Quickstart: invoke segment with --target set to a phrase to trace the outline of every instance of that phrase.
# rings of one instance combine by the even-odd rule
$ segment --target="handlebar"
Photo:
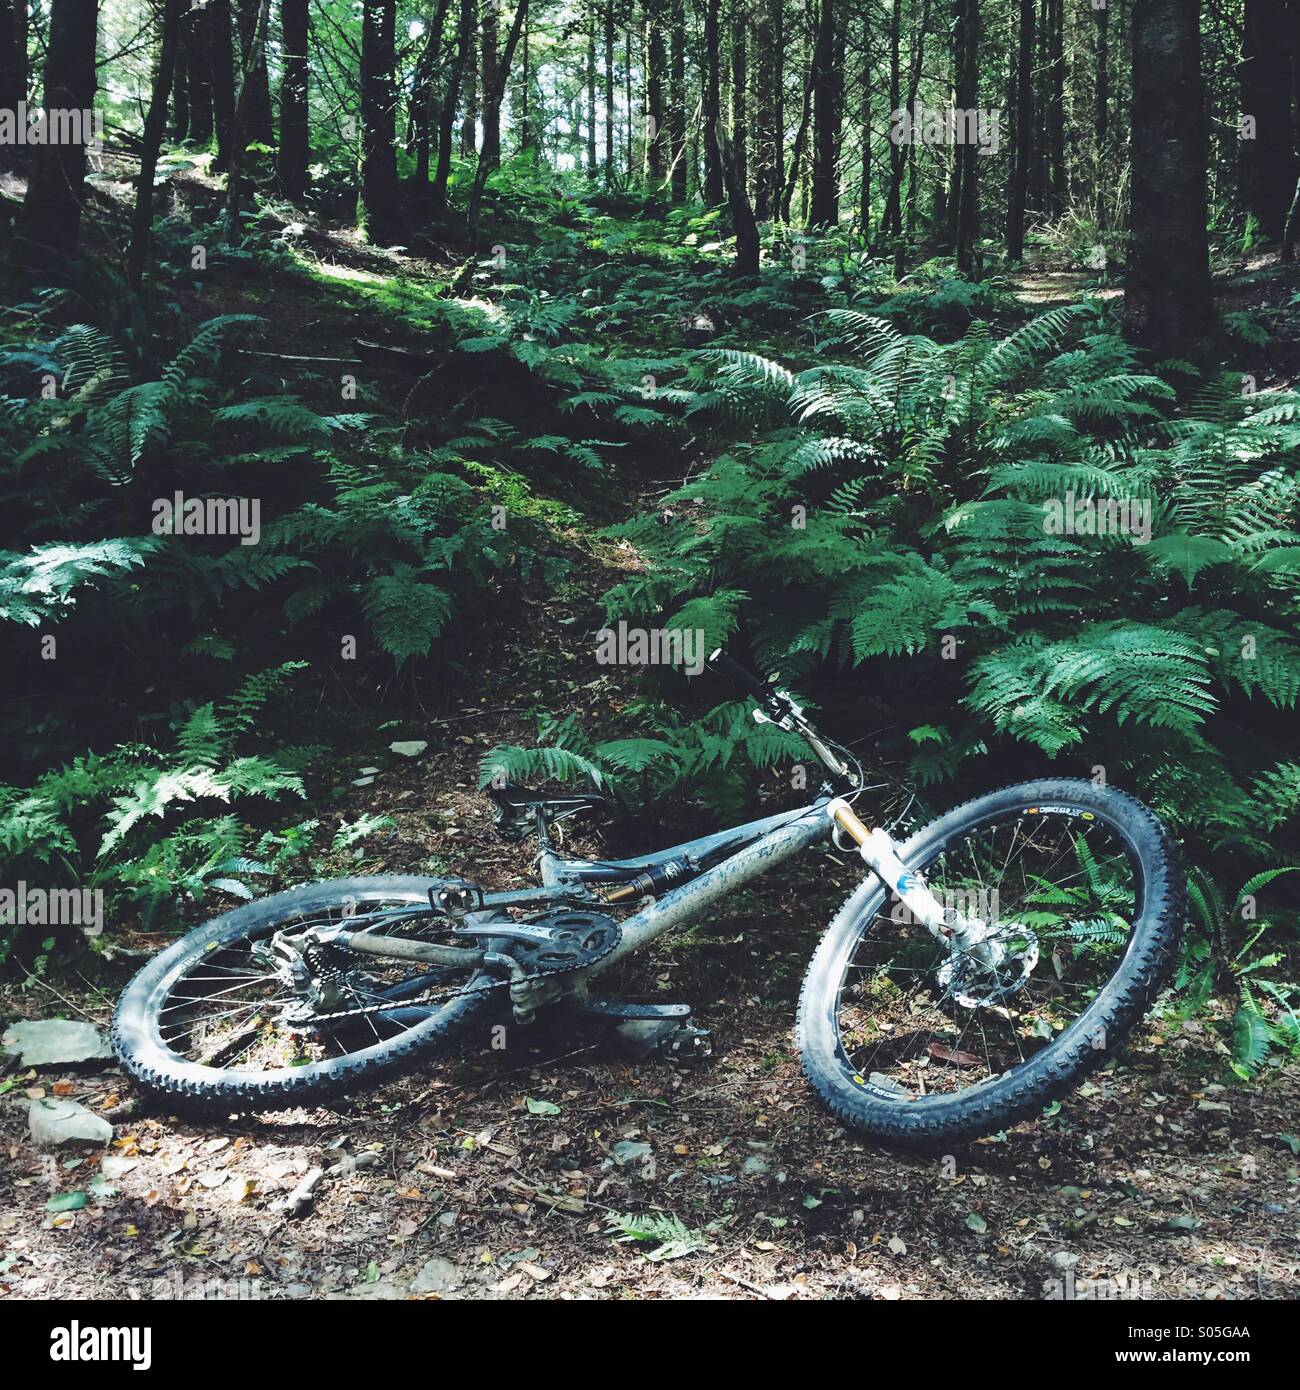
[[[765,705],[779,698],[778,693],[771,685],[742,666],[719,647],[709,656],[709,664],[729,679],[742,691]]]

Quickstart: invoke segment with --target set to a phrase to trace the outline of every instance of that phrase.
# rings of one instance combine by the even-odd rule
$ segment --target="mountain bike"
[[[708,1034],[691,1023],[689,1005],[601,999],[590,992],[601,974],[663,933],[684,926],[761,874],[824,842],[863,859],[867,872],[813,950],[797,1008],[796,1041],[806,1076],[831,1112],[850,1128],[886,1142],[927,1145],[984,1135],[1030,1117],[1112,1055],[1166,982],[1178,953],[1186,883],[1171,836],[1154,814],[1126,792],[1074,778],[1024,782],[969,800],[900,842],[859,815],[866,784],[853,754],[817,731],[795,698],[718,650],[709,661],[757,702],[753,717],[800,735],[827,771],[813,802],[632,859],[567,859],[556,846],[559,823],[609,807],[602,795],[492,787],[494,827],[508,841],[536,835],[540,885],[494,892],[465,877],[375,876],[314,883],[252,901],[195,929],[150,961],[127,986],[116,1011],[112,1038],[123,1064],[145,1086],[174,1097],[240,1110],[292,1106],[345,1094],[448,1046],[494,1008],[527,1025],[545,1008],[604,1022],[641,1048],[684,1061],[708,1052]]]

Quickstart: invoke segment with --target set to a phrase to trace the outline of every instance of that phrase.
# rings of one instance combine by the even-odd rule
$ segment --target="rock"
[[[751,1176],[761,1176],[769,1174],[771,1170],[771,1162],[760,1154],[751,1154],[744,1161],[741,1174]]]
[[[353,1286],[349,1289],[328,1295],[330,1300],[385,1300],[402,1299],[406,1297],[406,1289],[388,1280],[381,1279],[369,1282],[362,1282]]]
[[[1077,1264],[1079,1259],[1078,1255],[1074,1253],[1065,1251],[1057,1251],[1050,1256],[1051,1260],[1054,1265],[1059,1268],[1070,1268]]]
[[[13,1024],[3,1033],[3,1044],[6,1052],[20,1057],[21,1066],[52,1066],[110,1059],[113,1055],[111,1047],[101,1031],[90,1023],[57,1019],[42,1021],[24,1021]]]
[[[614,1163],[620,1167],[635,1167],[640,1178],[647,1181],[654,1179],[656,1172],[656,1164],[650,1143],[624,1140],[614,1144],[610,1152]]]
[[[424,1264],[409,1286],[409,1293],[414,1294],[445,1293],[456,1289],[463,1281],[463,1277],[458,1267],[446,1258],[435,1257]]]
[[[416,758],[425,752],[429,746],[427,741],[421,740],[412,740],[410,741],[395,741],[389,745],[390,751],[401,756],[409,758]]]
[[[39,1145],[49,1147],[67,1144],[83,1144],[101,1146],[111,1141],[113,1130],[110,1124],[83,1106],[70,1100],[55,1098],[44,1098],[30,1102],[29,1110],[29,1131],[34,1142]]]

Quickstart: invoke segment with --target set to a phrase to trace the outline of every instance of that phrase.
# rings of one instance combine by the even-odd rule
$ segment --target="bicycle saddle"
[[[535,814],[539,808],[548,822],[575,815],[610,810],[612,803],[609,798],[595,794],[560,794],[532,790],[509,784],[502,787],[490,787],[487,792],[493,803],[493,825],[507,839],[518,838],[533,827]]]

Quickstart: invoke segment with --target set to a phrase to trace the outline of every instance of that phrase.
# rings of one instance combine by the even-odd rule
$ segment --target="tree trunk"
[[[235,100],[231,119],[230,158],[227,180],[225,214],[225,233],[228,242],[235,242],[240,236],[241,177],[242,163],[248,140],[248,115],[251,92],[250,76],[264,52],[270,12],[271,0],[260,0],[260,7],[249,37],[249,47],[242,52],[241,70],[243,74]]]
[[[1058,213],[1064,212],[1069,202],[1069,184],[1065,148],[1065,99],[1066,69],[1064,51],[1064,33],[1063,0],[1049,0],[1049,99],[1046,107],[1048,140],[1050,148],[1050,198],[1053,209]]]
[[[594,179],[599,169],[597,150],[597,14],[595,5],[591,2],[586,20],[587,32],[587,67],[586,76],[587,98],[587,174]]]
[[[747,192],[749,180],[748,43],[749,18],[746,0],[734,0],[732,19],[731,150],[735,174],[741,189]]]
[[[1281,239],[1296,179],[1291,120],[1291,58],[1285,0],[1245,0],[1239,73],[1242,118],[1254,126],[1243,130],[1239,148],[1241,202],[1245,212],[1254,216],[1262,236],[1271,241]]]
[[[16,233],[37,252],[37,259],[56,266],[76,249],[85,194],[86,148],[81,140],[35,146],[31,162],[31,171]],[[96,91],[96,47],[99,0],[53,0],[49,11],[42,105],[45,111],[91,111]],[[26,246],[18,253],[25,258]]]
[[[894,0],[891,16],[890,87],[891,121],[894,113],[900,109],[900,100],[909,112],[914,109],[922,73],[924,46],[930,11],[930,0],[923,0],[921,19],[916,32],[911,58],[908,89],[905,96],[901,91],[900,14],[901,0]],[[886,199],[882,231],[887,236],[901,237],[903,230],[902,207],[902,183],[911,163],[909,156],[913,145],[891,139],[890,181]]]
[[[721,110],[720,73],[720,0],[705,0],[704,47],[705,46],[702,100],[702,118],[705,164],[704,201],[710,208],[721,204],[725,196],[725,190],[718,133]]]
[[[183,61],[186,69],[189,107],[188,120],[188,137],[190,142],[202,150],[210,146],[214,132],[212,94],[211,35],[212,14],[208,11],[192,10],[182,21],[181,38]]]
[[[1201,67],[1198,0],[1143,0],[1132,9],[1132,89],[1130,246],[1125,287],[1125,331],[1129,339],[1161,358],[1199,356],[1215,335],[1208,262],[1205,176],[1207,144]]]
[[[165,129],[174,74],[179,26],[182,13],[189,8],[190,0],[164,0],[160,46],[149,106],[142,133],[140,171],[133,214],[132,232],[127,259],[127,280],[133,288],[139,288],[149,250],[153,209],[154,180]]]
[[[835,63],[836,31],[835,0],[820,0],[813,60],[813,130],[812,197],[809,218],[810,225],[836,226],[839,214],[838,177],[838,111]]]
[[[0,0],[0,109],[16,112],[27,97],[27,0]]]
[[[499,0],[483,0],[481,19],[481,48],[482,134],[479,159],[491,169],[496,168],[500,158],[500,100],[491,101],[489,95],[496,85],[498,70],[499,24],[498,17]]]
[[[615,129],[614,125],[615,87],[614,52],[615,30],[613,0],[606,0],[603,13],[604,98],[605,102],[604,123],[604,176],[607,186],[613,182],[615,158]]]
[[[685,203],[688,194],[686,86],[686,37],[684,0],[670,0],[669,25],[670,48],[668,114],[668,157],[670,165],[671,200],[675,204]]]
[[[757,97],[755,144],[755,215],[760,222],[778,216],[783,168],[783,145],[782,117],[778,115],[783,75],[783,13],[782,0],[766,0],[756,19]]]
[[[281,0],[282,54],[282,76],[280,88],[280,137],[278,155],[278,173],[281,190],[286,197],[296,202],[307,192],[309,163],[309,108],[308,103],[309,59],[308,54],[309,26],[308,22],[309,0]]]
[[[1109,211],[1106,179],[1108,166],[1109,100],[1110,67],[1109,58],[1109,8],[1103,6],[1093,12],[1096,25],[1096,73],[1094,107],[1094,162],[1098,228],[1103,231],[1107,227]]]
[[[232,146],[232,129],[235,105],[235,70],[233,48],[232,18],[229,0],[208,0],[208,24],[209,58],[212,81],[212,114],[218,150],[212,168],[220,173],[230,166]]]
[[[871,219],[872,153],[871,123],[872,119],[872,65],[873,47],[870,13],[864,7],[861,24],[860,85],[858,118],[861,135],[859,204],[858,211],[859,232],[864,241],[868,238]]]
[[[27,100],[28,59],[28,19],[27,0],[0,0],[0,109],[17,113]],[[16,167],[23,162],[22,148],[16,145],[0,147],[0,167]]]
[[[811,120],[813,83],[816,68],[810,63],[804,89],[800,119],[796,130],[786,182],[780,201],[780,216],[783,221],[790,222],[794,192],[799,185],[803,156]]]
[[[242,80],[248,83],[247,112],[245,126],[247,142],[271,146],[275,143],[265,43],[256,46],[253,40],[259,16],[261,0],[238,0],[237,21],[241,54],[254,54],[253,67],[242,75]]]
[[[183,142],[188,138],[190,121],[188,55],[179,23],[178,25],[171,98],[172,108],[171,139],[175,142]]]
[[[528,11],[529,0],[519,0],[501,61],[497,63],[493,54],[493,83],[483,88],[483,111],[485,131],[484,150],[480,157],[470,198],[468,225],[472,239],[477,237],[482,196],[487,179],[499,160],[499,132],[500,110],[506,79]],[[490,122],[498,132],[495,161],[488,156],[486,132]],[[493,8],[493,30],[495,35],[495,12]]]
[[[360,81],[361,87],[362,199],[358,224],[370,241],[386,245],[397,239],[400,216],[396,163],[395,86],[394,81],[396,0],[364,0]]]
[[[739,277],[754,277],[760,273],[760,243],[757,223],[743,182],[735,155],[735,148],[719,120],[715,133],[721,157],[729,210],[736,238],[736,250],[732,273]]]
[[[422,191],[429,182],[432,139],[435,133],[435,110],[441,111],[436,99],[435,75],[441,63],[446,20],[450,0],[438,0],[412,82],[409,123],[415,144],[416,164],[415,182]]]
[[[976,272],[975,250],[978,233],[979,202],[978,197],[977,146],[974,137],[972,113],[978,105],[978,60],[980,27],[979,0],[958,0],[959,49],[961,62],[956,91],[956,107],[966,114],[966,138],[955,144],[955,168],[957,172],[955,219],[955,252],[958,269],[968,276]]]
[[[455,118],[463,75],[467,71],[472,72],[474,63],[474,0],[461,0],[456,47],[448,72],[439,120],[438,151],[432,191],[432,210],[435,218],[444,215],[447,207],[447,191],[450,174],[452,144],[454,136]]]
[[[658,12],[658,0],[646,0],[646,107],[645,178],[652,193],[662,182],[665,170],[664,152],[668,143],[665,130],[665,53],[663,33]]]
[[[1034,0],[1019,0],[1019,27],[1016,66],[1014,160],[1008,195],[1007,247],[1009,259],[1016,262],[1023,260],[1026,202],[1030,167],[1033,157],[1034,119],[1034,94],[1033,71],[1035,8]]]
[[[465,86],[465,113],[461,128],[461,153],[465,159],[473,158],[478,148],[477,130],[478,114],[478,49],[476,24],[472,20],[466,37],[463,58],[463,79]]]
[[[890,152],[890,176],[882,222],[882,233],[895,236],[901,234],[901,188],[907,148],[891,137]],[[889,99],[891,124],[895,119],[895,113],[900,110],[901,90],[901,0],[892,0],[890,15],[889,40]]]

